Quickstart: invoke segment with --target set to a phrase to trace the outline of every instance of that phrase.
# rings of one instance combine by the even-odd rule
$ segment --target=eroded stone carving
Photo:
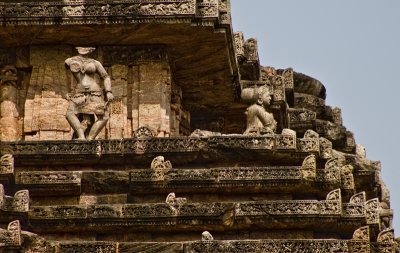
[[[156,135],[154,130],[148,127],[147,127],[144,126],[139,128],[135,131],[134,136],[134,137],[139,138],[145,138],[154,137]]]
[[[208,231],[204,231],[202,234],[202,241],[210,241],[214,240],[213,236]]]
[[[325,138],[321,137],[319,138],[320,148],[320,154],[321,158],[328,159],[332,158],[333,156],[332,146],[332,142]]]
[[[7,154],[2,156],[1,155],[0,162],[0,175],[5,174],[13,174],[14,172],[14,158],[11,154]]]
[[[344,203],[343,206],[343,215],[346,216],[351,216],[356,217],[354,216],[364,217],[365,215],[365,206],[366,196],[365,192],[361,192],[356,194],[351,197],[349,203]]]
[[[380,207],[380,203],[378,198],[375,198],[365,202],[365,206],[366,218],[367,224],[380,224],[380,219],[379,215]]]
[[[18,248],[20,247],[22,242],[21,233],[21,228],[19,220],[11,221],[8,225],[7,230],[3,229],[0,229],[0,249],[4,247],[5,248]]]
[[[6,211],[9,212],[28,212],[29,210],[29,191],[27,190],[21,190],[15,193],[13,197],[4,195],[4,189],[3,185],[0,184],[0,195],[1,193],[0,200],[0,210]]]
[[[257,100],[254,104],[247,108],[246,112],[247,122],[246,130],[243,134],[248,135],[254,134],[257,135],[272,134],[275,132],[277,124],[272,114],[266,111],[266,106],[270,105],[271,99],[270,88],[264,86],[253,91],[257,94]]]
[[[380,225],[382,230],[384,230],[392,228],[393,212],[393,210],[389,208],[389,207],[386,202],[381,202],[380,205],[380,210],[379,214],[381,223]]]
[[[297,141],[297,147],[300,152],[313,152],[318,153],[320,152],[319,135],[315,131],[311,130],[307,130],[305,134],[304,133],[304,138],[298,138]]]
[[[308,155],[304,160],[302,164],[302,170],[303,178],[306,180],[314,180],[316,177],[316,159],[315,155]]]
[[[388,229],[379,233],[377,239],[379,249],[379,253],[395,253],[395,247],[394,230],[392,229]]]
[[[365,226],[356,230],[353,234],[353,235],[352,239],[355,240],[369,241],[370,239],[370,231],[369,226]]]
[[[175,193],[169,193],[165,201],[167,205],[173,206],[177,206],[179,208],[183,205],[187,203],[187,199],[185,198],[177,198],[175,195]]]
[[[340,170],[338,158],[333,158],[328,160],[325,164],[324,169],[319,169],[317,172],[317,181],[328,182],[339,184],[340,182]]]
[[[75,47],[80,55],[66,59],[65,62],[77,83],[75,90],[69,97],[69,105],[66,116],[67,120],[74,130],[78,140],[93,140],[105,126],[108,120],[107,104],[114,99],[111,89],[111,80],[107,72],[99,61],[89,58],[88,55],[96,49],[94,48]],[[99,75],[103,81],[104,91],[96,80],[95,74]]]
[[[296,149],[296,133],[294,130],[288,129],[283,129],[281,135],[275,135],[276,139],[276,148],[279,149]]]
[[[354,178],[353,173],[353,166],[351,165],[344,165],[346,166],[342,166],[340,170],[341,182],[341,188],[345,190],[350,190],[355,188]]]

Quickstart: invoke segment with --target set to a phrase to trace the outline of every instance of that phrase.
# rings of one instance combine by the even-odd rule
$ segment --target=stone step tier
[[[201,241],[165,242],[128,242],[98,241],[53,241],[47,240],[35,234],[23,231],[18,220],[11,222],[6,229],[0,229],[0,243],[3,249],[13,252],[23,251],[24,249],[31,248],[33,244],[36,248],[45,249],[47,253],[57,253],[61,252],[66,253],[84,253],[101,252],[105,253],[138,252],[149,252],[149,253],[162,252],[190,253],[197,252],[239,252],[244,253],[249,252],[295,252],[301,250],[301,252],[330,252],[333,250],[337,252],[367,253],[372,252],[380,253],[389,252],[396,252],[397,243],[394,239],[393,229],[386,230],[379,233],[372,241],[369,227],[361,227],[355,230],[351,238],[346,240],[332,239],[312,239],[292,240],[288,239],[272,240],[214,240],[213,235],[206,231],[201,234]]]

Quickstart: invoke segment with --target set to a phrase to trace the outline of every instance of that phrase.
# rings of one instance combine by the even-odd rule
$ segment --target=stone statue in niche
[[[257,98],[257,101],[252,105],[248,107],[246,111],[247,123],[246,129],[244,133],[245,135],[260,134],[262,135],[267,134],[273,134],[276,129],[277,123],[274,118],[272,113],[269,113],[265,108],[270,105],[271,99],[271,95],[268,87],[261,87],[253,90],[254,94]]]
[[[68,67],[77,83],[75,90],[69,97],[69,106],[66,115],[67,120],[75,132],[75,137],[79,140],[93,140],[105,126],[109,117],[107,111],[107,104],[114,99],[111,89],[111,79],[101,63],[96,60],[89,58],[88,55],[96,49],[92,47],[75,47],[80,55],[66,59],[65,62],[66,66]],[[104,90],[96,79],[96,73],[103,80]]]

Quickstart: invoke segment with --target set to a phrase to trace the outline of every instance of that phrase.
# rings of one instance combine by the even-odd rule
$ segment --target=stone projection
[[[395,239],[392,227],[393,211],[390,206],[390,194],[381,178],[381,164],[366,158],[365,150],[342,124],[341,109],[325,105],[326,89],[320,81],[294,70],[261,66],[258,56],[258,42],[255,38],[245,39],[245,34],[232,32],[229,0],[126,0],[0,1],[0,252],[36,253],[229,252],[353,252],[390,253],[399,252],[399,239]]]

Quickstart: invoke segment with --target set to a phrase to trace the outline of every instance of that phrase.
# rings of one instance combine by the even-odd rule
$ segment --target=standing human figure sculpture
[[[107,104],[114,99],[111,89],[111,80],[107,72],[99,61],[89,58],[88,55],[96,49],[92,47],[75,47],[80,55],[66,59],[65,63],[71,72],[77,84],[74,91],[69,97],[69,106],[66,115],[66,119],[74,130],[78,140],[93,140],[105,126],[108,120]],[[103,80],[104,90],[100,85],[96,78],[96,73]],[[87,128],[91,125],[90,129]]]
[[[277,123],[274,118],[272,113],[267,112],[266,107],[270,105],[271,99],[271,95],[269,90],[267,87],[263,87],[256,90],[257,94],[257,101],[252,105],[248,107],[246,111],[247,123],[246,129],[244,134],[273,134],[276,129]]]

